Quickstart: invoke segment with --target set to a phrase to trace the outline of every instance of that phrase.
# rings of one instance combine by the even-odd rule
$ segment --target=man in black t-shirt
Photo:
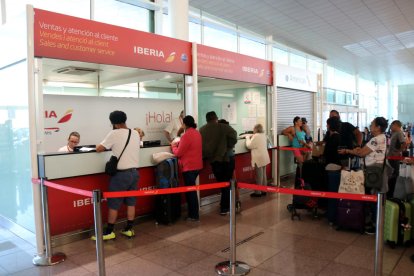
[[[360,147],[362,143],[363,138],[362,134],[357,127],[348,122],[341,122],[341,126],[339,131],[340,135],[340,142],[339,147],[345,148],[348,149],[352,149],[356,147]],[[336,117],[340,119],[339,111],[335,110],[331,110],[330,113],[329,117]],[[327,137],[329,137],[329,130],[328,130],[324,138],[324,142],[326,142]],[[342,158],[347,160],[349,156],[345,155],[341,155]]]

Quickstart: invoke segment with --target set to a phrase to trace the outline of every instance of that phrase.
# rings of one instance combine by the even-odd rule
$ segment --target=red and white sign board
[[[197,57],[198,75],[207,77],[211,77],[223,79],[255,83],[257,84],[272,85],[272,62],[236,53],[215,48],[202,45],[197,45]]]
[[[60,14],[34,8],[34,57],[43,57],[97,63],[155,70],[160,71],[187,74],[191,74],[191,43],[184,41],[145,32]]]

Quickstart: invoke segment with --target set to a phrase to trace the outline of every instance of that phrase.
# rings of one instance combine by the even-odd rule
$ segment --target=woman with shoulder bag
[[[386,162],[385,158],[386,154],[386,139],[385,132],[388,126],[388,121],[383,117],[377,117],[370,123],[370,130],[372,137],[366,144],[363,148],[358,147],[353,149],[341,149],[337,151],[341,154],[349,154],[358,156],[364,158],[365,167],[374,166],[382,166],[384,167]],[[366,234],[375,234],[376,208],[376,203],[369,203],[371,211],[370,218],[371,222],[367,225],[366,230]],[[381,192],[386,192],[387,187],[387,183],[383,183],[384,185],[378,190]],[[368,191],[371,193],[376,191]]]

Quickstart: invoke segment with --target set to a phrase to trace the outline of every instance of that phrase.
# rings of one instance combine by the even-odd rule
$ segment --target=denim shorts
[[[137,190],[137,184],[139,179],[139,175],[137,169],[133,169],[129,170],[123,171],[118,171],[115,175],[110,178],[109,189],[110,192],[126,191],[130,191]],[[119,198],[108,198],[107,202],[108,204],[108,208],[118,210],[121,206],[123,202],[128,206],[135,206],[136,202],[136,197],[121,197]]]

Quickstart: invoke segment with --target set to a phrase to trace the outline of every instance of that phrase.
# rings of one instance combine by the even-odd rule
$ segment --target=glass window
[[[308,60],[308,71],[310,71],[319,74],[323,74],[323,63],[315,60],[309,59]]]
[[[327,87],[343,91],[355,92],[356,90],[356,85],[355,76],[342,71],[330,66],[328,66],[327,73]]]
[[[0,179],[8,180],[2,182],[2,193],[7,195],[0,200],[0,215],[6,217],[12,221],[34,232],[33,204],[32,185],[30,185],[31,171],[30,143],[29,130],[28,100],[27,73],[27,62],[21,62],[10,67],[0,70],[0,81],[3,93],[1,93],[0,98],[1,105],[0,108]],[[16,76],[20,76],[18,81],[16,81]]]
[[[205,25],[204,28],[204,43],[205,45],[230,51],[237,52],[237,38],[236,33],[224,31],[213,27],[214,26]]]
[[[235,130],[239,133],[247,131],[251,131],[256,123],[260,123],[266,128],[266,114],[258,110],[265,110],[266,104],[266,86],[246,87],[245,84],[238,82],[228,82],[220,81],[220,85],[213,85],[214,81],[209,81],[208,86],[202,87],[204,82],[206,86],[208,84],[201,79],[198,95],[198,126],[202,126],[206,123],[205,116],[207,112],[214,110],[219,118],[226,119]],[[233,89],[225,89],[229,86],[233,86]]]
[[[101,0],[97,1],[94,1],[95,5],[95,20],[97,21],[104,22],[110,24],[134,29],[149,32],[150,30],[150,14],[149,10],[129,4],[118,2],[120,1],[106,0]]]
[[[10,20],[4,25],[0,25],[0,33],[1,41],[7,41],[7,43],[0,43],[0,61],[0,68],[16,62],[23,59],[27,58],[27,50],[26,21],[24,16],[20,15],[12,20]]]
[[[30,4],[37,8],[73,16],[89,19],[90,17],[90,2],[83,0],[58,0],[60,1],[52,0],[6,0],[6,10],[7,14],[6,18],[13,18],[21,14],[25,15],[26,11],[26,4]]]
[[[346,94],[345,92],[337,91],[336,92],[335,102],[338,104],[345,104],[346,102]]]
[[[284,50],[277,48],[273,47],[273,61],[277,61],[276,62],[281,64],[288,65],[289,63],[289,59],[288,52]]]
[[[306,70],[306,57],[292,53],[290,53],[290,66]]]
[[[329,103],[335,103],[335,90],[329,89],[327,89],[326,94],[326,101]]]
[[[240,37],[240,53],[243,54],[255,57],[262,59],[265,59],[265,55],[266,51],[265,48],[265,44],[244,37]]]

